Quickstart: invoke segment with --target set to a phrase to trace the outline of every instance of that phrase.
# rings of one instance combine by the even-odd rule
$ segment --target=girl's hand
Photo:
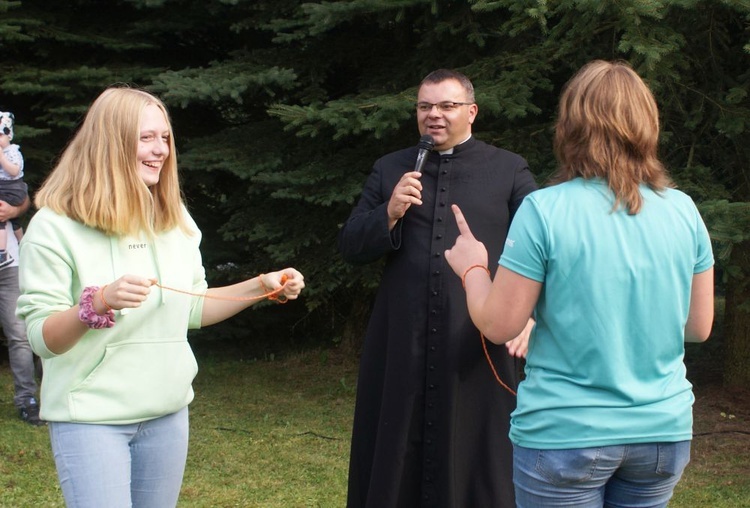
[[[261,277],[261,285],[269,291],[273,291],[283,287],[283,289],[276,294],[278,300],[282,302],[291,299],[296,299],[305,286],[304,277],[299,271],[293,268],[286,268],[276,272],[265,273]]]
[[[116,310],[120,310],[126,308],[137,308],[145,301],[150,293],[150,287],[154,280],[130,274],[123,276],[111,283],[104,286],[100,292],[103,301],[102,304],[109,309]]]

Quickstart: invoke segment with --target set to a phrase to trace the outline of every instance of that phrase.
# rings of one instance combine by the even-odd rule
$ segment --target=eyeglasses
[[[419,112],[430,112],[433,107],[437,107],[438,111],[445,112],[451,112],[456,110],[460,106],[473,104],[473,103],[466,102],[442,101],[438,103],[420,102],[416,103],[416,107]]]

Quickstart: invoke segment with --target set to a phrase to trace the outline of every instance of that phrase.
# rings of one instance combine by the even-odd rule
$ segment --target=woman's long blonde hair
[[[105,90],[92,104],[82,124],[62,154],[59,161],[35,196],[35,204],[37,209],[46,206],[58,213],[110,235],[136,235],[141,232],[151,235],[178,227],[189,233],[183,210],[183,201],[177,173],[176,153],[171,124],[166,107],[158,98],[145,91],[126,87],[113,87]],[[169,127],[169,154],[164,162],[158,183],[150,187],[146,186],[139,173],[137,158],[142,113],[147,105],[155,105],[163,111]]]
[[[630,214],[637,214],[643,205],[639,185],[644,183],[657,192],[673,185],[657,155],[659,131],[658,109],[654,97],[646,84],[626,62],[610,62],[595,60],[584,66],[567,84],[560,99],[558,117],[555,128],[554,147],[560,166],[551,183],[559,183],[580,177],[589,179],[599,177],[606,180],[615,197],[614,210],[622,203]]]

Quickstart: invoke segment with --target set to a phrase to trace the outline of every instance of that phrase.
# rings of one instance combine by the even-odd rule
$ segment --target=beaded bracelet
[[[90,328],[94,329],[111,328],[115,323],[115,318],[114,311],[107,305],[108,311],[103,315],[98,314],[95,310],[93,304],[93,296],[100,290],[100,286],[88,286],[83,291],[79,300],[79,319]]]

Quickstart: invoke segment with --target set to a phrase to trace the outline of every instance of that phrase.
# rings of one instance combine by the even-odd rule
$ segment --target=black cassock
[[[385,267],[364,342],[359,373],[350,462],[348,507],[391,508],[443,507],[448,508],[514,508],[512,477],[512,447],[508,438],[509,416],[515,407],[515,397],[499,386],[485,357],[480,336],[470,319],[461,282],[444,259],[444,251],[452,246],[459,232],[450,205],[459,204],[475,236],[488,247],[490,269],[494,275],[511,219],[526,194],[537,188],[526,161],[520,156],[471,138],[448,154],[431,153],[422,173],[422,206],[411,206],[391,232],[387,227],[387,203],[401,175],[414,169],[417,147],[390,153],[376,162],[359,201],[340,232],[339,247],[344,259],[355,264],[370,263],[386,255]],[[519,366],[503,347],[486,343],[501,380],[516,390]]]

